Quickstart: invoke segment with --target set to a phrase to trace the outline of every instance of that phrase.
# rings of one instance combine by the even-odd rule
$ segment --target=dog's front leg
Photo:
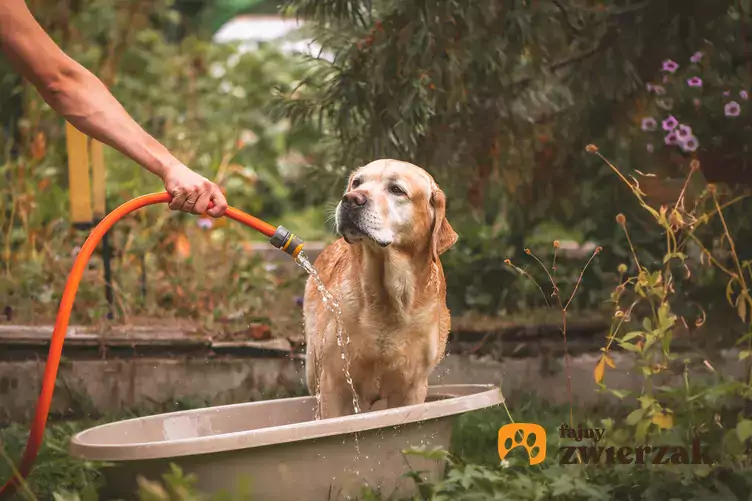
[[[320,398],[322,418],[326,418],[339,417],[354,414],[353,397],[352,390],[346,380],[343,372],[334,370],[330,372],[325,368],[322,373],[321,378],[321,391]]]
[[[428,383],[428,379],[424,378],[415,383],[400,389],[395,392],[391,393],[387,396],[387,407],[391,408],[424,403],[427,395]]]

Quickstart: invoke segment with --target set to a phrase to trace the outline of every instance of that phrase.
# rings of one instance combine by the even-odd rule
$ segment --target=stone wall
[[[205,400],[213,406],[301,393],[305,391],[303,380],[303,361],[299,358],[219,358],[209,359],[172,357],[101,360],[79,360],[61,364],[52,412],[63,413],[70,409],[81,410],[89,406],[101,413],[134,407],[149,408],[168,401],[188,398]],[[567,403],[567,376],[562,358],[534,357],[506,358],[501,361],[464,355],[449,354],[435,371],[430,384],[488,383],[502,385],[503,392],[513,408],[516,396],[534,393],[553,403]],[[0,362],[0,421],[27,421],[34,410],[44,367],[42,362],[24,360]],[[598,392],[593,380],[593,370],[598,358],[598,353],[586,353],[570,357],[571,379],[573,399],[577,404],[590,404],[605,396]],[[631,358],[617,353],[612,356],[618,369],[609,369],[605,379],[610,388],[638,391],[641,379],[631,369]],[[734,377],[742,377],[744,368],[735,350],[723,353],[724,363],[716,366],[716,370]],[[692,377],[715,377],[699,361]],[[681,372],[666,375],[664,384],[681,385]]]

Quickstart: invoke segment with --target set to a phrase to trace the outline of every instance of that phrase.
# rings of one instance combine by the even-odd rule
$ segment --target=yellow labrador
[[[444,355],[451,319],[446,304],[446,284],[439,256],[456,243],[458,237],[445,217],[446,196],[428,173],[414,164],[382,158],[352,172],[345,194],[336,209],[336,229],[342,237],[326,248],[314,263],[324,284],[338,299],[344,336],[350,342],[343,347],[338,344],[336,315],[327,308],[313,280],[309,278],[305,288],[304,309],[307,352],[306,357],[306,374],[308,390],[313,394],[320,390],[320,413],[325,419],[354,413],[353,396],[344,371],[346,362],[361,409],[366,412],[375,401],[386,399],[388,408],[425,402],[429,375]],[[348,352],[347,361],[342,358],[343,348]]]

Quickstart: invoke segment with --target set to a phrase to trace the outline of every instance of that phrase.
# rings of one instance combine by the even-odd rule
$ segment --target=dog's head
[[[337,207],[335,215],[337,230],[349,244],[359,243],[375,244],[382,248],[392,246],[410,252],[420,251],[428,246],[434,260],[457,241],[458,236],[447,220],[445,215],[446,203],[445,194],[426,171],[410,163],[387,159],[374,161],[352,173],[344,195]]]

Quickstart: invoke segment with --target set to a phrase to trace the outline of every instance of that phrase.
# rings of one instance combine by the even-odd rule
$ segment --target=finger
[[[212,191],[211,200],[215,206],[208,209],[207,212],[211,217],[217,218],[223,216],[228,206],[227,202],[224,196],[221,191],[217,187]]]
[[[186,198],[180,209],[183,212],[189,213],[193,212],[194,207],[198,197],[196,193],[190,193]]]
[[[179,188],[174,188],[171,193],[173,197],[169,204],[169,208],[173,210],[180,210],[186,200],[187,194],[183,189]]]
[[[211,199],[212,193],[210,189],[204,189],[200,194],[194,206],[194,212],[197,214],[202,214],[206,211]]]

